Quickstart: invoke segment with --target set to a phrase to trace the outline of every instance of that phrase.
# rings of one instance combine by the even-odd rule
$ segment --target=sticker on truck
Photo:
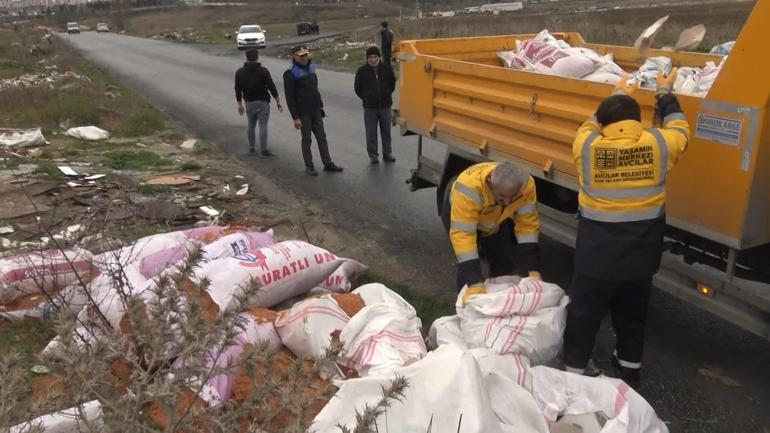
[[[697,115],[695,133],[695,137],[719,143],[737,147],[740,142],[743,120],[708,114],[700,112]]]

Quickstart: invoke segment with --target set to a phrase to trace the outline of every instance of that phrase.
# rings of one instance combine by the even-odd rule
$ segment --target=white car
[[[264,48],[266,45],[265,31],[258,25],[242,25],[237,32],[237,40],[236,38],[237,48],[240,50],[251,48]]]
[[[111,32],[107,23],[98,23],[96,29],[97,33],[107,32]]]
[[[80,28],[77,22],[68,22],[67,25],[67,33],[72,34],[74,33],[79,34],[80,32]]]

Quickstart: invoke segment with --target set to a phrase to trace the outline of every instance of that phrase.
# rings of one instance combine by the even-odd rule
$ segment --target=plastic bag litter
[[[670,74],[673,66],[671,59],[663,56],[647,58],[645,62],[629,79],[630,82],[638,82],[640,87],[643,88],[655,89],[657,84],[657,75],[660,70],[665,74]]]
[[[23,296],[39,293],[51,293],[60,290],[76,281],[86,281],[99,272],[92,265],[92,253],[80,248],[74,248],[65,250],[55,249],[37,252],[0,259],[0,304],[9,303]]]
[[[569,299],[559,286],[525,277],[519,283],[513,283],[509,280],[487,281],[486,286],[488,293],[469,297],[466,307],[461,306],[458,300],[457,310],[464,339],[470,348],[486,347],[498,353],[523,354],[529,358],[534,365],[542,364],[554,359],[562,345],[563,332],[566,324],[566,309]]]
[[[65,134],[72,137],[85,140],[97,141],[102,140],[106,140],[110,138],[110,134],[106,131],[95,126],[85,126],[83,127],[77,127],[68,129]]]
[[[545,419],[550,422],[555,422],[561,416],[600,413],[608,419],[600,433],[668,433],[668,428],[657,416],[652,407],[637,393],[621,380],[604,377],[593,378],[565,372],[546,367],[533,367],[528,371],[532,381],[532,393]]]
[[[9,433],[19,433],[31,431],[43,433],[88,433],[92,431],[89,427],[95,428],[95,431],[100,431],[103,424],[101,404],[98,400],[94,400],[81,404],[80,406],[67,409],[48,414],[17,425],[10,428]]]
[[[14,148],[19,148],[41,146],[48,143],[44,137],[40,128],[28,129],[12,129],[0,128],[0,146],[4,146]]]
[[[726,42],[712,47],[709,53],[717,55],[729,55],[734,46],[735,41]]]

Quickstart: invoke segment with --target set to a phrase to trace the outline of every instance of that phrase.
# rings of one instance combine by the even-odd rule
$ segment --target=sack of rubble
[[[653,409],[646,400],[621,380],[605,377],[587,377],[542,366],[529,368],[532,394],[545,419],[550,423],[568,422],[572,420],[571,424],[583,425],[594,430],[580,430],[604,433],[669,433],[666,424],[659,419]]]
[[[0,259],[0,304],[7,304],[19,298],[35,294],[46,293],[51,295],[76,281],[87,281],[98,272],[92,265],[92,254],[86,250],[78,248],[70,249],[56,249],[34,252]]]
[[[558,285],[529,278],[508,277],[510,278],[489,280],[485,283],[487,294],[471,296],[464,308],[460,302],[463,292],[458,296],[457,313],[459,317],[463,336],[469,348],[485,347],[501,354],[509,353],[526,355],[534,365],[543,364],[555,358],[562,344],[564,329],[566,325],[566,306],[570,300]]]
[[[399,368],[413,363],[425,357],[427,350],[421,330],[421,322],[413,307],[399,295],[380,283],[363,285],[351,293],[362,298],[366,306],[359,311],[341,330],[340,339],[344,349],[339,363],[357,371],[360,376],[387,375]]]
[[[354,260],[349,260],[344,263],[319,286],[320,289],[324,289],[333,292],[349,292],[352,287],[352,282],[360,275],[368,269],[368,267]]]
[[[590,54],[590,50],[578,48],[561,48],[534,40],[526,40],[522,42],[517,41],[517,56],[525,60],[531,70],[542,73],[567,77],[580,78],[592,73],[602,66],[602,62]]]
[[[204,278],[209,281],[208,294],[221,311],[236,307],[238,297],[244,294],[246,289],[255,283],[260,289],[247,300],[247,306],[252,307],[262,306],[271,307],[296,296],[301,295],[320,285],[341,266],[351,260],[338,257],[331,252],[303,241],[283,241],[271,246],[252,250],[247,253],[232,257],[227,257],[209,261],[196,270],[193,283],[198,283]]]

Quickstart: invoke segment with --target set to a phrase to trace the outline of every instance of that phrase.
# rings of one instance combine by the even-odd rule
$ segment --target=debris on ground
[[[110,138],[110,134],[106,131],[95,126],[85,126],[83,127],[77,127],[68,129],[65,134],[72,137],[87,140],[97,141],[102,140],[106,140]]]
[[[91,79],[87,76],[81,75],[71,71],[60,73],[55,66],[50,66],[46,72],[27,74],[12,78],[7,78],[0,80],[0,90],[14,88],[29,88],[47,85],[51,86],[67,79],[75,80],[77,82],[90,83]]]
[[[0,146],[4,146],[10,148],[20,148],[41,146],[47,144],[47,142],[40,128],[26,129],[14,129],[0,128]]]

